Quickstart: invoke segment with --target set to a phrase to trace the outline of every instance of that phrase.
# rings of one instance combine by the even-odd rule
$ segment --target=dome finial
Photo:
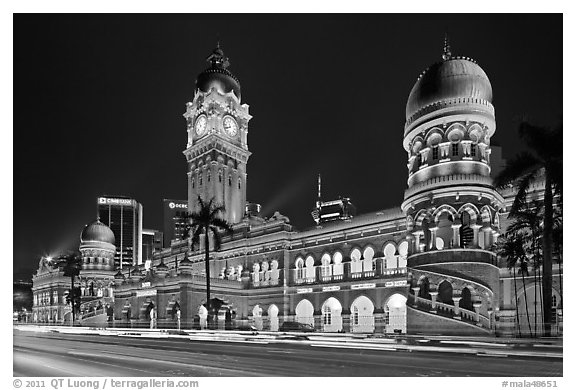
[[[213,68],[227,68],[230,64],[229,60],[228,60],[220,46],[220,41],[217,37],[217,46],[214,50],[205,60],[210,63]]]
[[[451,50],[450,45],[449,38],[447,33],[445,33],[444,44],[442,58],[445,61],[450,59],[452,54],[451,55]]]

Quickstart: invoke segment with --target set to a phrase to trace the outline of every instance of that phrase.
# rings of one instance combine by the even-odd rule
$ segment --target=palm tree
[[[528,266],[524,243],[524,237],[520,233],[516,234],[510,234],[498,241],[496,248],[496,252],[501,256],[506,258],[507,265],[508,269],[513,269],[516,315],[516,317],[520,337],[522,336],[518,309],[518,300],[516,282],[516,268],[519,262],[519,266],[522,277],[523,288],[525,299],[526,314],[528,311],[528,307],[525,280],[525,274],[528,274]],[[527,318],[530,335],[532,337],[532,333],[530,319],[527,314]]]
[[[232,233],[232,226],[220,216],[225,212],[225,206],[214,203],[214,198],[210,199],[208,203],[205,203],[202,198],[198,195],[198,211],[188,212],[185,218],[187,222],[184,234],[184,238],[192,237],[192,248],[200,243],[201,236],[204,235],[205,260],[206,280],[206,307],[208,314],[208,319],[210,322],[210,272],[209,261],[210,257],[209,238],[209,234],[211,231],[214,243],[213,248],[217,252],[221,246],[221,230]]]
[[[74,287],[75,279],[80,273],[82,258],[77,252],[71,252],[58,257],[58,264],[64,272],[64,276],[70,277],[71,284],[70,287],[70,291],[67,298],[67,302],[71,304],[72,318],[72,327],[75,323],[75,313],[78,309],[80,304],[80,293],[79,288]]]
[[[522,122],[519,131],[520,136],[532,152],[522,152],[508,162],[504,170],[495,178],[494,185],[498,187],[504,187],[512,183],[517,189],[517,193],[510,214],[514,216],[526,199],[527,192],[532,184],[543,175],[545,180],[544,203],[544,215],[542,249],[543,254],[542,281],[545,333],[546,337],[551,334],[552,310],[552,273],[553,225],[553,200],[554,194],[561,194],[562,188],[562,124],[551,130]]]
[[[524,237],[524,245],[526,254],[532,261],[532,266],[534,273],[534,316],[535,334],[538,334],[538,312],[537,308],[538,296],[540,292],[540,316],[542,316],[544,311],[541,292],[541,288],[538,288],[539,278],[541,283],[540,267],[542,264],[542,230],[543,208],[543,202],[535,201],[530,203],[523,203],[520,208],[514,215],[514,219],[507,230],[507,234],[512,236],[520,234]]]

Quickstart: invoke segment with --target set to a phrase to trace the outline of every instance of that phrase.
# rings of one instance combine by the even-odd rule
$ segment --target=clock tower
[[[206,202],[213,198],[214,202],[225,206],[226,211],[223,217],[231,224],[240,222],[244,215],[246,201],[247,163],[250,154],[247,143],[248,123],[251,118],[248,104],[241,104],[241,93],[239,80],[227,69],[230,64],[219,45],[207,58],[208,68],[200,73],[196,81],[196,88],[193,101],[186,104],[187,144],[184,153],[187,163],[188,187],[188,209],[192,211],[198,208],[198,195]]]

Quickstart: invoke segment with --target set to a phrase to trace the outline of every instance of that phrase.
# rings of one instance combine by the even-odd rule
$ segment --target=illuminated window
[[[354,306],[353,313],[353,324],[355,325],[359,325],[359,311],[358,307]]]
[[[458,154],[458,149],[459,145],[457,143],[453,143],[455,144],[452,144],[452,155],[454,156],[458,156],[459,152]]]
[[[331,315],[331,311],[330,307],[326,306],[325,305],[323,316],[323,324],[326,325],[331,325],[332,323],[331,319],[332,319]]]
[[[438,148],[439,150],[438,146],[434,146],[432,149],[432,158],[433,160],[437,160],[438,158]]]

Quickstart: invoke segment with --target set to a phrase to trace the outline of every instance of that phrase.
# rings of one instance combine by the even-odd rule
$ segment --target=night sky
[[[103,194],[131,196],[144,205],[144,228],[162,229],[162,198],[186,199],[186,162],[182,153],[186,145],[185,103],[193,99],[196,75],[207,67],[205,60],[219,40],[242,87],[242,102],[250,105],[251,121],[249,126],[248,201],[261,203],[267,217],[277,210],[288,217],[299,230],[314,224],[310,214],[316,198],[316,175],[322,173],[323,199],[328,200],[340,195],[351,197],[359,213],[400,206],[406,184],[406,153],[402,146],[406,99],[420,72],[441,58],[444,33],[449,32],[453,55],[472,56],[487,73],[493,87],[497,126],[492,142],[503,147],[505,158],[516,154],[521,148],[516,131],[522,117],[541,125],[554,125],[562,119],[562,15],[385,15],[246,15],[14,15],[14,97],[13,194],[14,278],[30,278],[40,257],[78,246],[82,227],[96,218],[96,197]]]

